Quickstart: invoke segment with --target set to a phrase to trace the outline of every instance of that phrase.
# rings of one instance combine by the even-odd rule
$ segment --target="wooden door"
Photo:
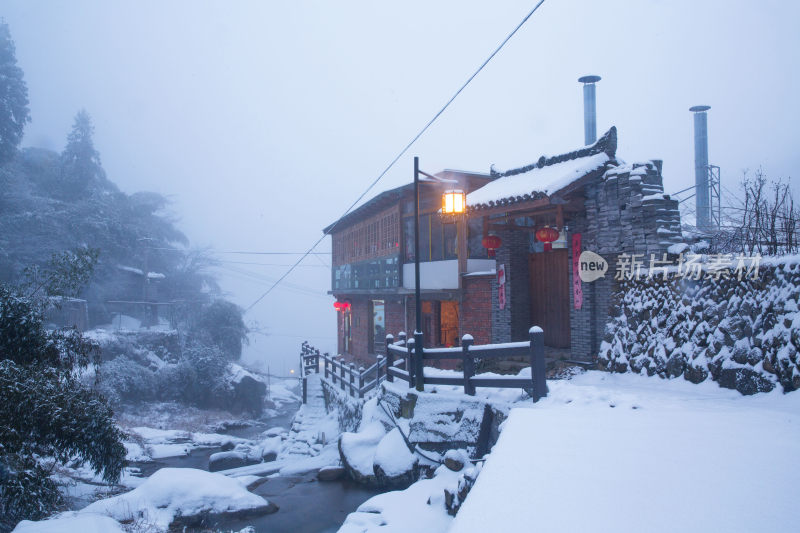
[[[529,255],[531,318],[531,324],[541,326],[544,331],[544,341],[547,346],[562,348],[570,348],[570,296],[568,251],[564,249],[557,249]]]

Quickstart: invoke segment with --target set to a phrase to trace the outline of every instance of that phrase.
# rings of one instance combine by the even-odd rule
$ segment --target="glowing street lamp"
[[[458,190],[448,190],[443,193],[442,200],[442,215],[459,215],[465,213],[466,203],[465,195],[464,191]]]

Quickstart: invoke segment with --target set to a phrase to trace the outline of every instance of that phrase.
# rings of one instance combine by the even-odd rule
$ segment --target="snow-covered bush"
[[[736,389],[745,394],[771,390],[779,383],[785,392],[800,389],[800,371],[797,354],[800,347],[800,313],[797,306],[800,293],[800,256],[769,259],[762,265],[757,279],[722,278],[717,280],[707,276],[699,280],[670,277],[621,281],[620,289],[612,299],[613,317],[607,326],[598,361],[608,371],[645,373],[670,378],[682,376],[695,384],[710,378],[724,387]]]
[[[147,401],[156,398],[156,377],[154,372],[134,361],[127,356],[122,355],[104,364],[98,385],[98,389],[108,400],[114,404],[125,402]]]
[[[98,390],[115,405],[136,403],[144,401],[175,401],[203,408],[220,408],[238,412],[245,411],[260,414],[266,389],[266,385],[236,365],[231,364],[227,355],[216,344],[196,341],[189,342],[181,348],[179,355],[167,354],[158,355],[150,349],[148,335],[144,335],[144,344],[139,344],[136,336],[129,333],[115,334],[106,333],[103,337],[103,350],[107,357],[111,354],[116,354],[114,358],[103,363],[99,372]]]
[[[211,343],[217,347],[231,360],[238,360],[241,355],[243,342],[247,342],[247,334],[248,330],[243,321],[241,308],[229,301],[219,299],[201,308],[193,334],[205,336]]]

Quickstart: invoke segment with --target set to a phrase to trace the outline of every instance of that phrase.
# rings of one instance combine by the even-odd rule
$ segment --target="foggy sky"
[[[95,142],[108,177],[128,193],[149,189],[170,197],[179,225],[195,246],[212,246],[223,260],[266,264],[223,263],[221,283],[232,299],[246,308],[283,272],[295,256],[236,255],[230,251],[300,252],[306,250],[378,174],[534,5],[534,0],[498,2],[243,2],[135,2],[4,0],[0,7],[17,45],[17,58],[28,85],[32,119],[22,145],[62,150],[76,110],[87,108],[96,125]],[[487,172],[492,162],[500,168],[528,164],[541,156],[577,149],[583,142],[581,74],[602,75],[597,88],[598,134],[615,124],[619,131],[618,156],[627,161],[662,158],[667,193],[694,184],[691,105],[709,104],[709,162],[721,166],[723,185],[736,193],[742,170],[763,167],[770,177],[792,177],[796,191],[800,153],[797,144],[800,33],[796,29],[800,7],[793,1],[627,0],[549,0],[372,193],[410,181],[412,156],[417,154],[428,173],[450,168]],[[330,256],[309,259],[246,317],[262,324],[270,336],[255,335],[245,357],[280,373],[296,362],[299,344],[305,337],[324,350],[335,350],[335,316],[330,295]],[[329,239],[318,250],[330,251]]]

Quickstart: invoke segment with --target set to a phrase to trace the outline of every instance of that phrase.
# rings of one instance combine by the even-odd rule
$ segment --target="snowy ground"
[[[122,417],[129,440],[125,442],[128,460],[143,463],[188,455],[195,450],[231,446],[234,453],[240,453],[259,461],[268,453],[277,459],[226,471],[212,473],[194,468],[161,468],[147,478],[137,476],[137,468],[126,468],[120,486],[108,487],[84,464],[65,469],[62,477],[73,500],[85,502],[80,510],[67,512],[45,521],[20,523],[14,532],[35,533],[65,532],[88,533],[96,531],[165,531],[174,517],[208,513],[262,512],[270,506],[267,500],[248,491],[247,487],[265,476],[290,475],[313,471],[339,462],[337,443],[339,433],[336,413],[326,414],[319,378],[315,375],[309,379],[309,400],[293,417],[290,429],[271,427],[245,438],[205,430],[236,422],[226,412],[203,412],[169,404],[150,404],[139,413],[128,413]],[[274,380],[271,384],[272,401],[283,409],[297,401],[295,381]],[[132,425],[143,421],[158,426]]]
[[[370,499],[350,515],[340,531],[345,533],[376,531],[419,531],[419,520],[424,517],[425,531],[464,533],[498,531],[795,531],[796,483],[800,475],[800,395],[775,392],[748,397],[708,382],[697,386],[682,380],[669,381],[627,374],[621,375],[592,371],[565,381],[549,381],[550,396],[536,404],[520,402],[503,428],[503,433],[455,520],[446,514],[440,493],[453,484],[452,473],[445,472],[431,480],[416,483],[406,490],[383,494]]]

